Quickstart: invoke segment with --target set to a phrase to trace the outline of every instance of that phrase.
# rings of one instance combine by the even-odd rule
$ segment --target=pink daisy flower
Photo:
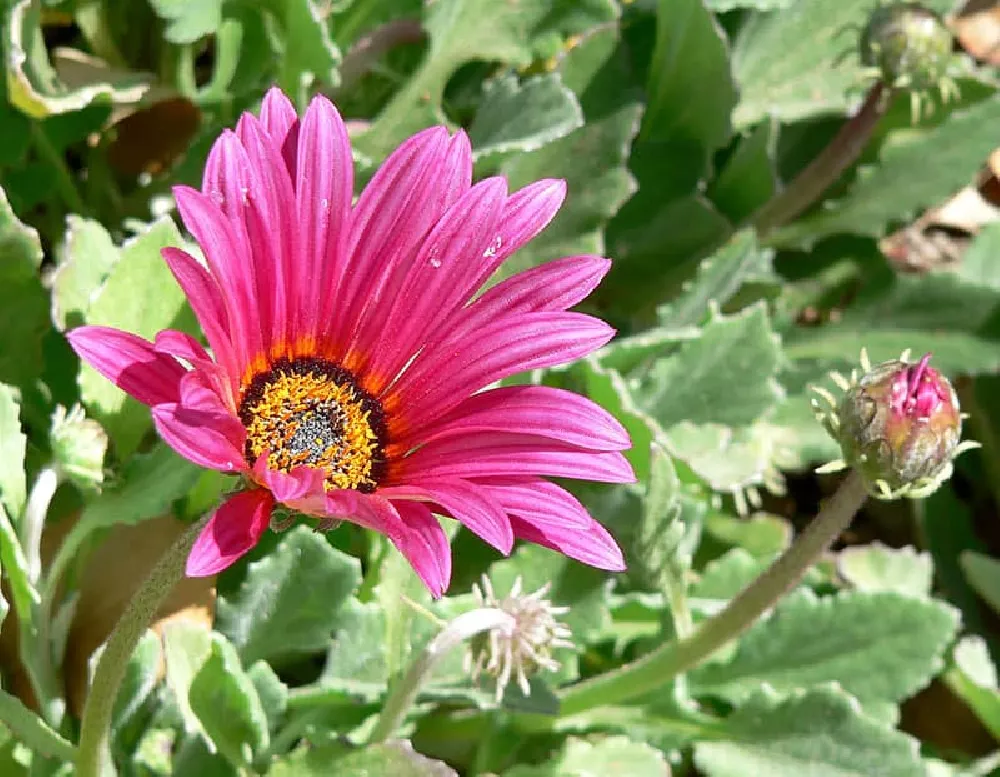
[[[565,477],[617,483],[635,480],[622,451],[631,446],[627,432],[609,413],[572,392],[539,386],[487,387],[508,375],[576,360],[609,342],[614,331],[599,319],[567,310],[589,294],[609,269],[609,260],[591,255],[565,258],[522,272],[474,296],[500,264],[547,225],[566,196],[564,182],[546,179],[508,195],[505,179],[493,177],[473,185],[468,137],[436,126],[411,137],[390,156],[352,206],[353,169],[346,127],[330,101],[317,96],[300,121],[288,99],[275,88],[266,95],[259,118],[247,113],[217,140],[207,160],[202,192],[180,185],[174,191],[181,218],[204,252],[207,266],[176,247],[162,252],[201,324],[210,352],[188,334],[164,329],[152,343],[127,332],[101,327],[80,327],[67,335],[77,354],[125,391],[150,407],[159,435],[181,455],[203,467],[241,475],[248,486],[218,507],[188,557],[188,576],[219,573],[249,551],[262,536],[277,505],[319,518],[321,529],[344,519],[387,535],[435,595],[443,594],[451,574],[450,547],[436,514],[453,518],[506,554],[517,537],[541,544],[596,567],[620,571],[624,559],[613,539],[567,491],[544,478]]]

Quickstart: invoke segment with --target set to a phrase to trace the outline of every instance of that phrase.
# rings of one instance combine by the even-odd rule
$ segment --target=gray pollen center
[[[293,456],[304,455],[303,463],[309,465],[321,465],[327,462],[326,452],[331,448],[341,444],[346,418],[342,409],[334,402],[317,402],[294,419],[295,428],[288,443],[288,450]]]

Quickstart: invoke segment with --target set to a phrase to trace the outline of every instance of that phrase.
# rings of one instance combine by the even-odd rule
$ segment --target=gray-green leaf
[[[689,675],[693,691],[725,697],[738,703],[765,683],[783,693],[835,681],[862,702],[900,702],[924,686],[942,667],[942,654],[955,635],[958,624],[957,611],[941,602],[920,600],[893,593],[848,592],[820,599],[806,589],[782,602],[768,619],[757,624],[741,639],[733,659],[726,664],[705,666]]]
[[[795,693],[784,700],[770,693],[758,691],[728,718],[718,739],[698,742],[695,746],[695,763],[709,777],[748,777],[754,775],[785,777],[914,777],[924,774],[916,740],[865,717],[855,700],[840,689],[830,687]]]
[[[475,158],[480,159],[489,155],[514,151],[530,152],[565,135],[583,125],[583,115],[575,94],[563,85],[559,73],[550,73],[528,79],[519,83],[515,75],[507,75],[487,84],[485,94],[468,133]]]
[[[245,768],[266,746],[269,740],[267,719],[254,685],[243,669],[235,648],[220,635],[213,634],[210,654],[192,681],[189,694],[191,708],[197,716],[205,733],[221,754],[235,765]]]
[[[284,535],[275,550],[259,561],[251,564],[245,581],[238,591],[219,600],[216,628],[231,639],[246,664],[261,659],[273,661],[324,649],[338,621],[340,609],[361,581],[360,564],[356,559],[333,548],[322,535],[305,526],[299,526]]]

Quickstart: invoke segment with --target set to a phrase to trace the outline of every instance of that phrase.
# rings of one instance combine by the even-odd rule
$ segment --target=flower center
[[[357,386],[350,372],[333,363],[313,358],[280,359],[267,371],[255,375],[243,393],[239,409],[239,416],[247,432],[244,454],[251,467],[266,451],[268,468],[286,472],[302,465],[325,470],[327,489],[355,489],[365,492],[373,492],[385,470],[383,451],[387,440],[385,419],[380,403]]]

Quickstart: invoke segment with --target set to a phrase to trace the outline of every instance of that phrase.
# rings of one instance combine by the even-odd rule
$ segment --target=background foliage
[[[8,728],[0,728],[0,775],[66,774],[66,753],[48,727],[74,742],[89,661],[144,573],[184,524],[211,507],[228,483],[181,460],[156,440],[148,412],[76,360],[62,333],[82,323],[111,325],[149,336],[167,326],[197,333],[192,314],[159,256],[162,246],[187,244],[168,192],[178,182],[197,185],[210,142],[276,82],[303,107],[316,90],[331,96],[350,123],[359,182],[409,133],[433,123],[466,128],[474,145],[477,176],[502,173],[514,189],[545,175],[568,180],[568,202],[549,229],[506,264],[505,274],[572,252],[613,257],[611,275],[586,304],[620,329],[617,340],[579,365],[524,377],[584,392],[622,419],[633,435],[637,486],[574,486],[625,547],[629,572],[610,577],[532,545],[501,559],[462,529],[454,534],[455,573],[450,596],[432,604],[401,558],[355,527],[319,536],[303,526],[275,536],[216,581],[185,583],[133,656],[115,714],[113,754],[122,775],[413,775],[790,777],[990,774],[999,758],[1000,554],[1000,292],[998,183],[986,161],[1000,140],[995,44],[983,43],[997,12],[977,6],[949,19],[969,53],[956,54],[961,97],[914,124],[906,98],[895,100],[858,163],[797,220],[758,235],[753,214],[800,172],[853,112],[871,81],[853,50],[871,0],[5,0],[5,99],[0,104],[0,556],[4,579],[2,660]],[[632,703],[555,716],[554,689],[612,669],[654,647],[719,609],[789,543],[837,481],[809,471],[838,453],[810,414],[805,389],[832,369],[851,369],[863,345],[876,361],[925,350],[954,381],[983,451],[961,458],[953,482],[925,502],[869,505],[837,551],[763,621],[711,662]],[[551,581],[554,601],[568,606],[577,649],[561,651],[562,671],[534,678],[529,698],[511,689],[497,708],[490,685],[469,680],[459,651],[441,666],[398,742],[363,747],[388,686],[445,620],[471,607],[470,586],[485,572],[502,593],[521,575],[529,591]],[[32,533],[32,502],[56,486],[40,543]],[[80,402],[89,420],[65,411]]]

